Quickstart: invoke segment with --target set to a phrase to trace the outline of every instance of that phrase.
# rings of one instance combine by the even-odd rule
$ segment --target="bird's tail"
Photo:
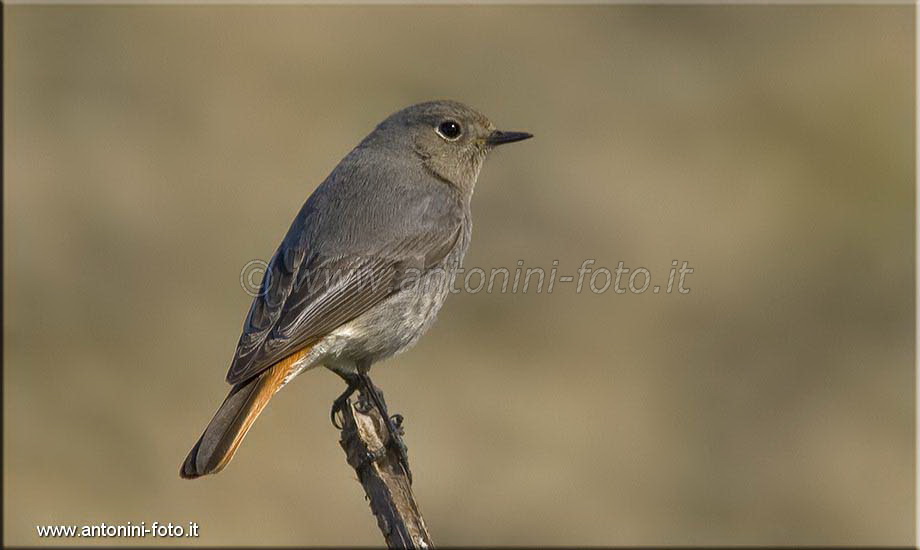
[[[286,382],[297,359],[303,356],[302,352],[280,361],[257,376],[234,386],[196,444],[192,448],[180,469],[180,478],[193,479],[221,471],[231,460],[248,431],[273,396]]]

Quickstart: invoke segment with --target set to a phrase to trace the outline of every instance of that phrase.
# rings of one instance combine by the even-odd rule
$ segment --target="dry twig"
[[[389,548],[432,548],[433,544],[413,494],[410,482],[401,465],[397,453],[386,446],[388,434],[385,424],[376,408],[362,406],[365,401],[363,396],[357,399],[351,398],[344,410],[340,444],[345,451],[348,464],[355,470],[367,496],[372,511]]]

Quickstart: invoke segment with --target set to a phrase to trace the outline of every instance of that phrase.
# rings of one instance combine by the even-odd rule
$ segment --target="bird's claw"
[[[404,418],[401,414],[395,414],[385,418],[389,421],[387,423],[388,435],[387,446],[393,450],[411,486],[413,480],[408,458],[408,449],[402,437],[405,433],[403,426]]]
[[[338,430],[342,430],[345,425],[337,420],[337,414],[342,412],[343,420],[344,422],[344,410],[351,395],[357,390],[357,384],[351,381],[345,391],[337,398],[333,402],[330,413],[330,418],[332,423]]]
[[[335,427],[339,430],[341,430],[344,428],[343,424],[338,421],[337,414],[341,412],[343,413],[343,404],[337,401],[332,404],[330,414],[330,418],[333,425]]]
[[[374,405],[367,396],[363,393],[361,393],[358,398],[355,405],[357,410],[363,414],[367,414],[373,409]]]
[[[401,438],[399,436],[390,438],[389,443],[393,449],[402,468],[406,475],[410,485],[413,483],[413,476],[409,464],[407,447]]]
[[[396,435],[400,437],[405,435],[405,431],[403,427],[404,418],[403,415],[397,413],[390,417]]]
[[[350,380],[346,391],[336,399],[332,406],[331,417],[333,423],[339,430],[343,429],[336,417],[337,413],[344,410],[350,396],[357,390],[361,388],[358,398],[355,403],[355,409],[362,414],[367,414],[376,408],[382,418],[387,430],[387,440],[385,444],[386,449],[393,451],[410,484],[412,483],[412,474],[409,466],[407,448],[401,437],[405,434],[403,427],[404,417],[399,414],[389,415],[383,397],[383,392],[373,384],[368,375],[364,373],[358,375],[356,379]]]

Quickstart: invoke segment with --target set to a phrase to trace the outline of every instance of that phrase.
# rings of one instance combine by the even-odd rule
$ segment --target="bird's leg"
[[[337,429],[342,430],[343,426],[339,424],[336,417],[337,413],[342,412],[347,404],[348,400],[360,387],[362,382],[361,378],[356,376],[348,377],[343,376],[347,383],[347,388],[339,397],[334,400],[330,413],[330,416],[332,423]]]
[[[407,447],[402,438],[404,431],[402,428],[403,416],[396,414],[391,417],[388,412],[380,390],[375,386],[366,372],[361,372],[358,376],[363,386],[362,394],[366,392],[381,415],[387,428],[389,436],[387,443],[396,453],[402,467],[411,485],[412,482],[412,475],[408,461]]]

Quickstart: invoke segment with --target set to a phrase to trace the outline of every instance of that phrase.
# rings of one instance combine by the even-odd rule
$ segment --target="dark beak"
[[[525,132],[503,131],[495,130],[486,138],[486,142],[489,146],[493,146],[520,141],[533,137],[533,135]]]

